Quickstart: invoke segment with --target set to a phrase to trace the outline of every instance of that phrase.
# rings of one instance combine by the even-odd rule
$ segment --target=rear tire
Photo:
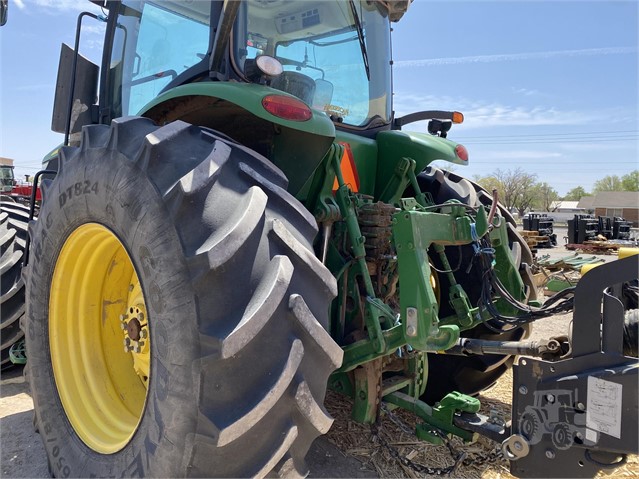
[[[317,230],[313,217],[285,189],[288,181],[278,169],[262,157],[211,132],[179,121],[159,128],[146,118],[115,119],[110,128],[101,125],[85,127],[80,148],[62,148],[59,174],[45,189],[40,218],[33,229],[27,288],[27,345],[29,352],[29,376],[39,429],[55,476],[235,477],[306,474],[304,458],[314,438],[328,430],[333,421],[322,406],[329,374],[342,363],[342,351],[328,335],[328,306],[336,293],[335,279],[312,253],[312,242]],[[129,278],[141,286],[139,305],[149,332],[145,337],[130,328],[132,321],[119,316],[126,313]],[[110,412],[117,412],[121,402],[133,410],[133,421],[124,426],[118,414],[96,416],[80,398],[92,396]],[[137,341],[134,336],[147,338],[149,366],[134,368],[137,352],[124,352],[122,339]],[[79,379],[86,376],[106,383],[117,395],[98,394]],[[127,260],[131,271],[119,283],[110,278]],[[127,402],[128,391],[118,387],[124,379],[139,399]],[[59,327],[69,334],[69,348],[60,347]],[[95,294],[102,298],[97,307],[84,298]],[[112,431],[113,439],[101,435],[104,430]],[[69,363],[69,369],[54,366]]]
[[[427,386],[422,399],[432,405],[452,390],[466,394],[475,395],[493,385],[513,364],[515,356],[490,355],[466,357],[436,354],[428,354],[429,376]],[[430,167],[417,176],[418,183],[423,192],[429,192],[437,205],[453,199],[474,207],[481,205],[488,207],[492,204],[492,197],[480,186],[454,173]],[[474,266],[468,275],[465,270],[475,254],[471,244],[461,247],[461,262],[459,256],[460,249],[456,246],[446,247],[446,255],[452,268],[461,263],[461,265],[454,277],[467,293],[472,306],[476,306],[480,296],[482,280],[480,271]],[[516,230],[516,225],[513,216],[499,204],[499,213],[508,223],[508,234],[512,253],[527,290],[528,299],[537,298],[529,266],[532,262],[532,254],[525,241]],[[483,325],[479,325],[471,330],[463,331],[462,336],[489,340],[512,341],[523,339],[529,335],[529,327],[521,327],[498,334]],[[445,279],[440,282],[440,317],[451,315],[455,312],[447,302],[449,284]],[[437,257],[433,255],[432,260],[438,268],[442,267]]]
[[[11,201],[1,201],[0,206],[0,247],[1,251],[0,262],[1,283],[0,300],[1,317],[0,324],[0,368],[5,369],[12,366],[9,353],[10,348],[25,335],[20,328],[20,322],[25,310],[25,289],[22,277],[22,267],[26,241],[29,212],[28,208]]]

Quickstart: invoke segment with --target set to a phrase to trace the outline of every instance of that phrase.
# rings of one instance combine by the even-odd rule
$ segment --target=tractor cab
[[[389,123],[391,110],[390,25],[386,8],[377,2],[332,1],[308,2],[268,2],[255,1],[242,3],[235,22],[231,54],[231,63],[235,73],[247,81],[264,83],[274,88],[293,94],[314,108],[326,112],[333,121],[356,127],[363,127]],[[282,72],[272,76],[254,67],[262,55],[270,56],[282,65]]]
[[[251,0],[243,2],[193,2],[133,0],[113,1],[93,1],[108,9],[108,18],[93,16],[108,23],[100,79],[99,105],[82,121],[71,122],[71,130],[79,132],[83,123],[107,123],[117,117],[147,113],[158,98],[180,86],[205,83],[255,84],[288,93],[316,111],[324,113],[338,127],[354,130],[389,129],[392,121],[390,21],[398,21],[410,2],[322,1]],[[88,75],[82,75],[84,59],[80,57],[63,69],[62,61],[58,81],[58,94],[72,78],[81,78],[84,85]],[[90,110],[97,91],[97,74],[94,83],[80,102]],[[208,95],[237,104],[237,98],[251,93],[230,94],[231,98],[218,92]],[[60,109],[65,113],[68,91],[60,102]],[[70,114],[58,113],[57,117],[72,118]],[[219,121],[207,126],[220,129]]]

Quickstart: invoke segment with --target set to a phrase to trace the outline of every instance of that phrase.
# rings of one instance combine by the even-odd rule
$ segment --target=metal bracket
[[[412,285],[408,288],[400,287],[400,302],[406,342],[412,347],[421,351],[435,351],[449,349],[459,337],[459,326],[454,324],[446,325],[439,325],[437,299],[430,283],[431,271],[428,259],[428,249],[431,244],[446,245],[468,244],[474,241],[470,218],[465,213],[465,208],[452,202],[448,214],[420,211],[413,209],[414,204],[404,201],[401,206],[405,209],[393,216],[393,236],[398,258],[400,285]],[[477,214],[475,229],[480,237],[489,230],[485,210],[480,208]]]
[[[635,358],[623,356],[623,306],[618,299],[606,291],[611,283],[618,284],[639,278],[639,265],[636,258],[631,257],[602,265],[583,276],[576,287],[571,358],[554,362],[524,358],[513,369],[513,433],[523,435],[531,447],[527,456],[511,463],[511,472],[520,477],[546,477],[549,469],[548,459],[552,459],[552,475],[556,477],[593,477],[602,467],[613,468],[620,464],[619,458],[628,453],[635,454],[639,452],[638,413],[637,409],[638,395],[639,361]]]
[[[464,412],[475,413],[480,409],[480,402],[475,398],[456,392],[446,395],[437,405],[433,407],[418,399],[400,392],[394,392],[383,397],[383,402],[411,411],[425,422],[416,426],[416,435],[421,439],[436,444],[442,444],[442,439],[438,433],[453,434],[460,437],[465,441],[474,441],[477,437],[475,433],[457,427],[453,421],[456,414]]]

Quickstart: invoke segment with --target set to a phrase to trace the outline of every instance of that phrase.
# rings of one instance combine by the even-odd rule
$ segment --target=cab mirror
[[[326,106],[331,104],[334,87],[333,83],[326,80],[321,79],[317,79],[315,82],[315,91],[313,96],[313,100],[312,104],[313,108],[324,111]]]

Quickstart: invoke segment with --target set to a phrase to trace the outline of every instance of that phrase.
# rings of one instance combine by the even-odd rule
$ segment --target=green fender
[[[288,93],[265,86],[240,82],[201,82],[179,86],[162,94],[146,105],[138,114],[151,118],[161,124],[179,119],[201,126],[210,127],[227,135],[244,145],[264,155],[283,171],[289,181],[288,191],[295,196],[316,170],[335,138],[335,128],[331,120],[324,112],[312,110],[312,117],[305,121],[291,121],[273,115],[263,107],[262,100],[268,95],[279,95],[297,98]]]
[[[375,197],[386,202],[395,203],[407,185],[407,178],[404,169],[406,165],[405,159],[415,160],[415,174],[421,173],[432,161],[441,160],[463,165],[467,165],[468,161],[463,161],[456,153],[457,143],[444,138],[424,133],[391,130],[381,132],[377,135],[378,155],[375,193]]]
[[[332,138],[336,137],[333,123],[324,112],[313,110],[313,115],[311,119],[306,121],[289,121],[270,114],[262,105],[263,98],[268,95],[275,94],[297,98],[285,92],[261,85],[238,82],[201,82],[182,85],[167,91],[156,98],[142,108],[138,115],[146,116],[159,105],[176,98],[193,96],[210,97],[225,100],[237,105],[260,118],[278,125],[301,131]]]

